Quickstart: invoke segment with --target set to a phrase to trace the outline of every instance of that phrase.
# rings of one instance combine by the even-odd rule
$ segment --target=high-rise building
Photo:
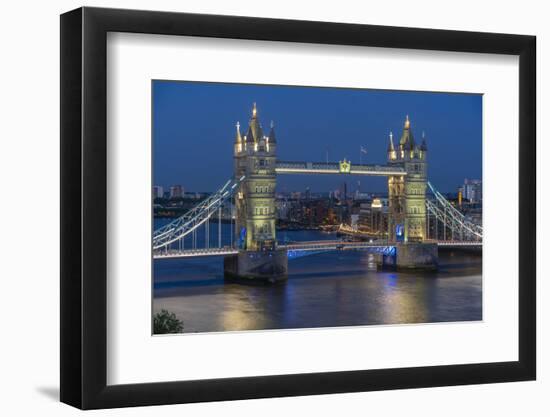
[[[153,199],[159,198],[163,198],[164,196],[164,190],[162,186],[154,185],[152,191]]]
[[[478,203],[482,201],[482,181],[479,179],[465,179],[463,187],[463,197],[467,199],[471,203]]]
[[[359,224],[367,229],[370,233],[382,235],[388,232],[388,199],[384,198],[374,198],[371,202],[361,203],[359,213]]]
[[[170,198],[172,199],[183,198],[184,192],[184,188],[180,185],[174,185],[170,187]]]
[[[342,198],[343,200],[347,200],[348,195],[347,194],[347,182],[343,182],[342,184],[341,191]]]

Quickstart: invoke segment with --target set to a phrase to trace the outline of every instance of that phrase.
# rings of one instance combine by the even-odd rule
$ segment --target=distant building
[[[465,179],[464,184],[462,188],[462,197],[466,199],[471,203],[478,203],[482,201],[482,181],[479,179]]]
[[[159,198],[163,198],[164,196],[164,190],[162,186],[159,186],[155,185],[152,190],[153,198],[154,199]]]
[[[358,190],[357,190],[354,197],[354,200],[358,201],[362,201],[367,200],[370,198],[370,194],[366,192],[361,192]]]
[[[292,203],[285,199],[276,199],[275,206],[276,204],[276,211],[277,219],[282,220],[287,220],[289,219],[289,215],[291,208]]]
[[[382,234],[386,233],[388,229],[388,198],[375,198],[370,202],[360,204],[359,216],[358,223],[368,231],[373,233]]]
[[[179,198],[183,198],[184,194],[184,188],[180,185],[174,185],[170,187],[170,198],[173,199]]]
[[[351,214],[350,217],[350,221],[352,230],[357,231],[358,231],[359,227],[359,219],[360,215],[358,214]]]
[[[347,192],[347,183],[345,182],[342,183],[341,191],[341,195],[343,200],[347,200],[348,197]]]

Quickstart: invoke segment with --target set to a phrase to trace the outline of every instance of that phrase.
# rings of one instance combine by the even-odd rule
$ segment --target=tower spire
[[[237,121],[236,126],[236,130],[235,143],[238,144],[242,143],[242,140],[240,130],[240,123],[241,122]]]
[[[268,138],[269,138],[269,142],[270,144],[274,144],[276,143],[276,139],[274,127],[275,125],[273,120],[271,120],[270,125],[270,130]]]
[[[423,151],[427,151],[427,144],[425,136],[425,132],[423,130],[422,135],[422,141],[420,149]]]
[[[397,154],[395,150],[393,139],[393,135],[392,131],[390,131],[389,136],[389,141],[387,150],[387,154],[388,160],[392,161],[397,159]]]
[[[249,122],[249,126],[246,135],[246,141],[251,143],[255,143],[259,141],[263,137],[263,133],[262,128],[257,116],[257,105],[254,101],[252,111],[252,116]]]
[[[395,150],[393,140],[393,135],[392,131],[390,131],[389,136],[388,152],[389,151],[393,151]]]
[[[402,148],[406,150],[412,150],[416,147],[412,131],[410,127],[410,121],[408,113],[405,120],[403,132],[401,138],[399,142],[400,148]]]

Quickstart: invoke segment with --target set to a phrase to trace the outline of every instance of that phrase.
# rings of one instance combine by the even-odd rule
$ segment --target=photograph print
[[[483,240],[482,143],[482,94],[221,83],[172,80],[152,80],[152,146],[153,154],[152,201],[152,335],[168,334],[324,328],[482,321],[482,244]]]

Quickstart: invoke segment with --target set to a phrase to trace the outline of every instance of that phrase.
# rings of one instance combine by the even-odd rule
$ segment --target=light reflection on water
[[[320,254],[289,261],[289,279],[285,284],[266,286],[250,286],[223,283],[223,261],[220,257],[180,260],[155,261],[154,310],[167,309],[183,320],[185,332],[205,332],[324,327],[382,324],[417,323],[482,320],[481,256],[460,253],[440,253],[440,271],[430,273],[377,272],[372,256],[364,252],[345,251]]]

